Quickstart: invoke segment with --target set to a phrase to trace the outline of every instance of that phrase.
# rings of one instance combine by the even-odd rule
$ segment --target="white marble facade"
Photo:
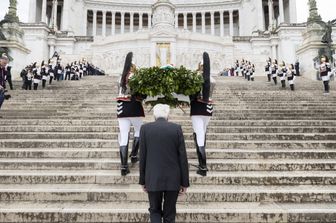
[[[25,44],[32,52],[29,56],[30,61],[46,59],[56,50],[61,54],[64,62],[84,57],[96,64],[110,74],[117,74],[121,72],[125,56],[130,51],[134,52],[134,62],[140,67],[159,65],[165,61],[177,65],[183,65],[192,69],[196,68],[203,52],[206,51],[210,54],[213,74],[219,73],[223,68],[231,66],[235,60],[245,58],[256,63],[256,67],[263,67],[265,59],[270,57],[292,63],[296,60],[296,50],[302,42],[302,34],[305,26],[296,24],[296,0],[131,0],[30,0],[29,23],[21,25],[25,32]],[[48,32],[48,30],[55,30],[55,32]]]

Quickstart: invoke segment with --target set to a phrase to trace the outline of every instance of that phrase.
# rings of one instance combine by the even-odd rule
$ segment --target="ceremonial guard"
[[[277,77],[278,63],[276,59],[274,59],[271,65],[271,75],[275,85],[277,85]]]
[[[296,78],[297,74],[296,76],[296,70],[293,64],[290,64],[287,71],[287,79],[290,86],[291,91],[294,91],[295,87],[294,86],[294,82]]]
[[[37,64],[36,66],[36,61],[33,66],[33,87],[34,85],[33,89],[36,90],[37,90],[39,84],[41,80],[40,69],[40,68]]]
[[[49,80],[49,84],[52,84],[52,80],[54,79],[55,75],[55,69],[53,68],[51,60],[49,58],[48,63],[48,68]]]
[[[286,79],[287,69],[284,61],[282,61],[282,63],[280,65],[279,69],[277,71],[277,76],[279,76],[283,90],[284,89],[286,88]]]
[[[239,72],[240,68],[239,62],[240,61],[236,60],[235,65],[235,72],[236,76],[239,76]]]
[[[271,58],[270,58],[266,61],[265,72],[265,73],[268,79],[268,82],[271,82]]]
[[[211,84],[210,69],[210,59],[208,53],[204,51],[203,56],[203,61],[199,64],[199,68],[198,70],[203,77],[204,81],[202,87],[202,91],[194,95],[190,96],[190,104],[191,108],[190,113],[192,121],[193,131],[194,131],[193,135],[199,164],[198,167],[197,174],[202,176],[206,176],[208,171],[207,167],[205,145],[206,147],[206,135],[207,127],[213,112],[213,106],[211,98],[215,83],[214,84],[214,80]]]
[[[248,62],[246,66],[246,76],[245,76],[248,81],[252,80],[250,79],[252,74],[252,67],[251,62]]]
[[[28,70],[25,86],[25,90],[31,90],[32,88],[33,72],[33,65],[31,65],[28,69]]]
[[[121,168],[121,175],[124,176],[130,172],[128,166],[128,152],[129,138],[130,128],[132,124],[134,127],[134,139],[132,149],[130,156],[132,164],[137,163],[138,159],[139,141],[140,129],[143,123],[142,118],[145,116],[143,107],[142,102],[145,97],[138,95],[132,94],[131,90],[128,84],[129,79],[133,76],[136,69],[135,64],[132,63],[133,53],[129,52],[126,57],[124,67],[119,83],[119,94],[117,98],[117,114],[119,126],[119,131],[120,131],[118,139],[120,148]]]
[[[324,93],[325,95],[329,94],[330,88],[329,84],[330,78],[331,66],[329,62],[329,58],[326,56],[322,56],[321,58],[321,62],[319,67],[320,75],[322,79],[324,87]]]
[[[251,72],[251,76],[250,74],[251,81],[254,81],[255,67],[254,63],[253,65],[252,63]]]
[[[41,70],[42,82],[42,86],[43,90],[45,88],[48,77],[48,72],[44,62],[43,60],[41,64]]]

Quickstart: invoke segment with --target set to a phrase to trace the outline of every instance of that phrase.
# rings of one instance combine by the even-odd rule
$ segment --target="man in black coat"
[[[176,204],[178,196],[186,193],[187,187],[189,187],[189,176],[188,163],[185,146],[184,138],[181,126],[167,121],[169,113],[169,105],[159,104],[153,107],[154,112],[155,122],[145,124],[141,127],[140,134],[140,180],[139,184],[143,186],[144,191],[148,193],[150,206],[149,210],[151,223],[161,223],[163,217],[163,222],[168,223],[174,223],[176,214]],[[164,202],[162,210],[162,201]]]

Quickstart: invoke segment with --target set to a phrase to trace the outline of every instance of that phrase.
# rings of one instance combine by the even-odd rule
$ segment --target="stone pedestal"
[[[10,22],[8,23],[4,23],[2,26],[2,31],[6,38],[6,40],[4,40],[0,41],[0,45],[9,49],[9,53],[11,58],[14,60],[10,61],[10,66],[12,66],[12,75],[13,79],[18,78],[21,70],[26,65],[27,61],[27,59],[26,61],[27,56],[30,52],[30,50],[26,48],[22,38],[24,34],[23,30],[19,27],[18,23],[14,22]]]
[[[321,43],[321,38],[323,34],[323,27],[320,25],[316,23],[309,23],[306,30],[303,35],[304,40],[302,45],[297,51],[298,58],[301,65],[301,73],[306,77],[310,79],[316,80],[317,74],[316,76],[317,69],[316,71],[316,67],[314,64],[314,58],[318,57],[319,53],[319,50],[325,48],[326,44]]]

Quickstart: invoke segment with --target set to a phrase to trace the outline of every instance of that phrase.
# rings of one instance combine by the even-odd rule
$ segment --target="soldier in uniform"
[[[287,69],[284,61],[282,61],[282,63],[280,65],[279,69],[277,71],[277,76],[279,76],[283,90],[284,89],[286,88],[286,81],[285,81],[286,79]]]
[[[331,66],[329,62],[329,58],[325,55],[321,57],[321,62],[319,67],[320,75],[322,79],[324,87],[324,93],[325,95],[329,94],[330,88],[329,84],[330,78]]]
[[[294,86],[294,82],[296,78],[297,74],[296,75],[296,70],[293,64],[290,64],[287,71],[287,79],[290,86],[291,91],[294,91],[295,87]]]
[[[206,147],[206,133],[207,127],[213,112],[213,106],[211,98],[212,92],[214,89],[215,82],[211,83],[210,70],[210,59],[208,53],[204,51],[203,56],[203,62],[199,64],[199,73],[203,76],[204,82],[202,87],[202,91],[194,95],[190,96],[190,108],[191,106],[190,114],[192,121],[193,131],[194,131],[193,135],[199,164],[198,167],[197,174],[202,176],[206,176],[208,171],[207,167],[205,145]]]
[[[52,82],[55,76],[55,69],[53,68],[51,60],[49,58],[48,65],[48,69],[49,79],[50,77],[49,82],[49,84],[52,84]]]
[[[36,61],[33,66],[33,89],[36,90],[37,90],[38,86],[39,82],[40,84],[41,77],[40,72],[39,74],[40,70],[40,68],[37,64],[36,66]]]
[[[45,88],[48,77],[48,74],[47,69],[43,60],[41,64],[41,70],[42,82],[42,86],[43,90]]]
[[[271,58],[270,58],[266,61],[265,72],[265,73],[268,79],[268,82],[271,82]]]
[[[131,90],[128,84],[129,79],[133,76],[136,69],[135,64],[132,63],[133,53],[129,52],[126,57],[124,67],[119,83],[119,94],[117,98],[117,114],[119,126],[119,131],[120,131],[118,139],[120,148],[121,168],[121,175],[124,176],[130,172],[128,166],[128,152],[129,138],[130,128],[132,124],[134,128],[134,137],[132,149],[130,156],[132,164],[137,163],[138,159],[139,141],[140,129],[143,123],[142,118],[145,116],[143,107],[142,102],[145,97],[138,95],[132,94]]]
[[[276,59],[274,59],[271,65],[271,75],[275,85],[277,85],[277,77],[278,63]]]

